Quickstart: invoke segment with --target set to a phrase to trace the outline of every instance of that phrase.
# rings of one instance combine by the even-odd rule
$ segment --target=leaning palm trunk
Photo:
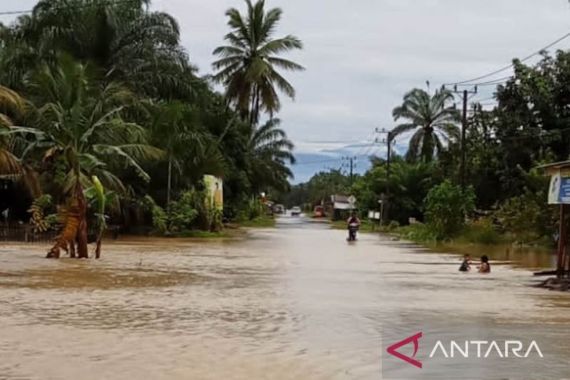
[[[61,250],[68,252],[68,248],[75,257],[75,244],[77,244],[77,253],[79,258],[88,258],[87,237],[87,224],[86,215],[87,205],[81,184],[77,180],[70,200],[70,204],[68,208],[60,213],[61,218],[63,222],[63,229],[61,233],[56,239],[55,243],[46,256],[48,258],[59,258]]]

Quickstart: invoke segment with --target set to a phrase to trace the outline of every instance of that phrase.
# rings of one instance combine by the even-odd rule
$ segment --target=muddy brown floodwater
[[[417,333],[444,338],[478,337],[499,334],[538,341],[545,358],[509,362],[481,361],[477,364],[432,360],[420,353],[426,364],[417,377],[445,379],[512,378],[561,379],[570,376],[567,356],[570,352],[570,295],[530,287],[534,280],[521,255],[508,255],[509,263],[494,265],[492,274],[458,273],[459,257],[450,253],[434,254],[413,245],[374,235],[361,235],[355,245],[345,242],[345,233],[299,219],[283,217],[276,229],[253,230],[244,238],[223,241],[127,240],[105,244],[102,260],[44,260],[45,247],[34,245],[0,245],[0,379],[357,379],[410,378],[397,362],[383,363],[385,345]],[[550,255],[540,254],[541,259],[531,260],[532,268],[550,263]]]

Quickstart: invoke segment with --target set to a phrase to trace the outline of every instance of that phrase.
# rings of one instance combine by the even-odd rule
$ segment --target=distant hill
[[[328,171],[332,169],[341,169],[348,173],[349,170],[347,160],[343,161],[343,157],[356,157],[355,164],[354,173],[363,174],[371,167],[370,158],[372,156],[386,157],[385,146],[373,144],[369,142],[365,142],[330,148],[322,148],[315,152],[294,152],[297,161],[295,165],[289,165],[295,177],[290,183],[297,184],[306,182],[315,174],[322,171]],[[394,147],[394,152],[400,154],[404,154],[407,148],[406,144],[397,144]]]
[[[345,155],[341,154],[319,153],[297,153],[295,156],[298,162],[294,165],[289,165],[295,176],[291,183],[296,184],[306,182],[315,174],[322,171],[328,171],[332,169],[340,169],[344,162],[343,171],[348,171],[347,163],[342,160]],[[367,157],[362,156],[357,158],[354,172],[362,174],[370,167],[370,163]]]

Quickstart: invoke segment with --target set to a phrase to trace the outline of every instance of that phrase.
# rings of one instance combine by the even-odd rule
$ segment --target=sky
[[[298,164],[294,168],[297,182],[305,180],[316,170],[340,167],[344,155],[359,156],[359,171],[367,167],[365,155],[384,153],[385,145],[373,144],[375,128],[391,129],[397,124],[391,117],[392,109],[401,103],[402,96],[413,87],[425,88],[428,80],[432,91],[443,83],[451,83],[480,76],[509,64],[514,57],[524,57],[536,51],[570,31],[570,4],[567,0],[283,0],[266,0],[267,7],[282,7],[283,17],[275,36],[294,34],[304,42],[304,49],[286,56],[306,67],[305,72],[285,74],[297,91],[295,101],[283,98],[283,107],[278,117],[282,119],[282,126],[296,145]],[[211,73],[212,51],[222,43],[227,30],[225,12],[230,7],[245,9],[243,0],[154,0],[152,8],[173,14],[180,23],[182,44],[187,50],[191,61],[199,67],[201,75]],[[35,0],[0,0],[0,11],[29,9],[35,4]],[[490,98],[493,88],[484,88],[473,100]],[[570,49],[570,37],[555,48]],[[397,141],[396,150],[405,150],[406,141]],[[0,16],[0,22],[9,22],[15,16]],[[489,79],[504,77],[511,72],[505,71]]]

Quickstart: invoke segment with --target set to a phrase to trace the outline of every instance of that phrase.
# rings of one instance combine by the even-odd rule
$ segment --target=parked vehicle
[[[280,204],[277,204],[273,206],[273,212],[276,214],[284,214],[285,212],[285,208],[284,206]]]
[[[301,213],[302,212],[300,207],[296,206],[291,209],[291,216],[299,216]]]
[[[322,206],[316,206],[315,208],[314,206],[313,215],[316,219],[317,218],[325,217],[326,215],[325,214],[324,207]]]

